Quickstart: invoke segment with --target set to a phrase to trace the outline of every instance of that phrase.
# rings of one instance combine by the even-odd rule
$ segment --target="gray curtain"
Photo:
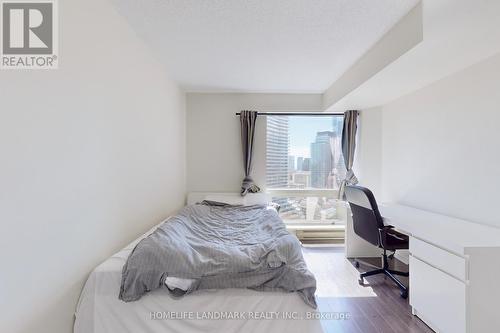
[[[345,185],[354,185],[358,183],[358,180],[355,175],[352,169],[354,161],[354,159],[356,144],[357,122],[359,113],[355,110],[351,110],[344,113],[344,119],[342,135],[342,151],[347,172],[344,180],[342,181],[339,192],[339,198],[343,199],[344,197]]]
[[[252,165],[253,150],[255,127],[256,122],[257,118],[257,111],[241,111],[240,116],[241,136],[243,156],[243,161],[245,176],[242,183],[241,190],[241,196],[245,196],[248,192],[254,193],[259,192],[260,188],[254,183],[251,177]]]

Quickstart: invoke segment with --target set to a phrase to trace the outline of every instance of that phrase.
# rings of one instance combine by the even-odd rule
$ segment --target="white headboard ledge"
[[[187,196],[187,204],[190,205],[203,201],[208,196],[217,196],[221,197],[225,196],[242,198],[241,197],[240,193],[234,192],[189,192]],[[248,205],[255,204],[265,204],[271,202],[271,196],[267,193],[262,192],[260,193],[249,193],[243,198],[244,204]]]

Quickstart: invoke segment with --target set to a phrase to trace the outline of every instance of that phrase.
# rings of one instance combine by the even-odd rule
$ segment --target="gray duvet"
[[[316,309],[316,303],[314,295],[316,288],[315,278],[307,268],[303,258],[299,241],[287,231],[276,210],[270,207],[260,205],[250,206],[235,206],[206,202],[199,204],[187,206],[177,215],[171,218],[160,226],[150,235],[138,243],[123,268],[119,298],[124,301],[135,301],[147,292],[162,287],[167,276],[197,280],[188,291],[181,291],[181,295],[200,289],[247,288],[263,291],[281,290],[291,292],[298,292],[306,303]],[[179,290],[174,294],[179,295]]]

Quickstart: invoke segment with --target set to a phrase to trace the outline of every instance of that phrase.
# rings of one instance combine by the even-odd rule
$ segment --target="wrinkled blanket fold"
[[[159,226],[157,230],[137,244],[123,268],[119,298],[124,301],[135,301],[149,291],[162,287],[167,276],[181,278],[196,279],[195,283],[186,291],[175,290],[173,294],[177,296],[201,289],[246,288],[264,291],[273,290],[280,290],[299,293],[306,304],[316,309],[316,303],[314,295],[316,288],[315,278],[307,268],[303,258],[299,241],[286,230],[285,226],[275,209],[263,205],[245,206],[235,206],[206,202],[199,204],[187,206],[178,214]]]

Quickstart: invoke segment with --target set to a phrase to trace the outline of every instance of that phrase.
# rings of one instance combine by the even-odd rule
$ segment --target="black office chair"
[[[360,284],[364,284],[364,278],[370,276],[378,274],[384,274],[397,284],[401,291],[401,297],[407,298],[408,294],[408,290],[395,275],[408,276],[409,272],[403,272],[389,269],[387,251],[395,251],[399,249],[408,249],[409,245],[408,236],[393,230],[393,226],[388,225],[384,225],[382,217],[379,212],[377,204],[373,194],[369,189],[359,186],[346,186],[345,191],[346,196],[351,208],[353,221],[354,232],[360,237],[374,245],[383,249],[383,255],[382,268],[377,269],[360,274]],[[359,267],[358,261],[356,264]]]

